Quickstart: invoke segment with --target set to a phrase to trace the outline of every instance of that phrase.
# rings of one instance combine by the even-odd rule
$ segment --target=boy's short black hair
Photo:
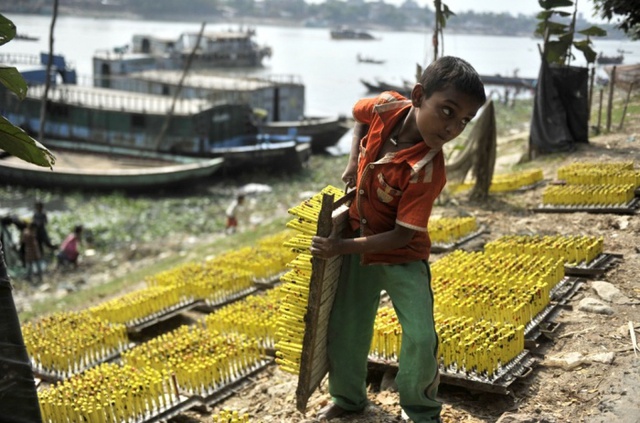
[[[452,56],[443,56],[430,64],[422,73],[419,83],[422,85],[425,96],[428,98],[434,93],[445,89],[450,86],[476,99],[483,105],[486,101],[485,88],[476,70],[466,61],[460,58]]]

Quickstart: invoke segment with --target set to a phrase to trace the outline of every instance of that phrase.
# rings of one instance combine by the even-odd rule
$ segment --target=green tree
[[[576,30],[577,1],[569,0],[539,0],[540,7],[544,10],[537,15],[539,22],[535,34],[543,38],[544,44],[542,54],[548,63],[554,63],[562,65],[569,65],[574,56],[572,52],[573,48],[582,52],[587,62],[591,63],[595,62],[597,55],[593,49],[590,37],[595,36],[606,36],[606,31],[596,26],[591,26],[582,30]],[[574,7],[574,12],[567,12],[558,8]],[[586,37],[585,39],[576,39],[576,34],[580,34]],[[553,18],[561,18],[556,20]]]
[[[4,344],[0,352],[0,366],[3,370],[0,389],[4,394],[3,400],[6,404],[3,410],[3,417],[9,421],[41,421],[35,384],[16,309],[11,290],[11,285],[4,257],[2,242],[0,242],[0,307],[3,323],[0,327],[0,338]],[[0,115],[0,149],[29,162],[42,166],[52,166],[55,158],[45,147],[30,137],[25,132],[11,124],[6,118]],[[12,91],[21,98],[25,98],[28,86],[16,68],[0,66],[0,81],[8,90]],[[16,28],[12,21],[0,14],[0,45],[4,45],[16,36]]]
[[[602,18],[610,22],[616,18],[618,21],[615,27],[621,30],[631,38],[635,40],[640,39],[640,6],[637,0],[593,0],[597,14]]]
[[[17,127],[7,120],[4,116],[0,116],[0,148],[6,152],[21,159],[39,166],[50,167],[55,163],[55,158],[49,150],[37,141],[24,132],[21,128]],[[25,98],[27,91],[27,85],[24,79],[15,67],[0,66],[0,81],[6,88],[14,93],[21,99]],[[0,14],[0,45],[3,45],[12,40],[16,34],[16,27],[12,21]],[[11,95],[8,91],[5,95]]]

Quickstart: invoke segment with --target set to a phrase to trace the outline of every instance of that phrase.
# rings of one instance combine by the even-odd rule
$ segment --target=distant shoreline
[[[116,9],[94,8],[77,8],[65,6],[60,6],[58,16],[69,17],[80,17],[100,19],[145,20],[153,20],[157,21],[198,23],[202,23],[202,15],[181,15],[177,21],[175,15],[160,14],[147,16],[143,16],[130,12],[124,12]],[[278,18],[261,18],[244,16],[231,18],[216,18],[212,16],[204,22],[214,24],[247,25],[254,26],[258,25],[292,27],[305,27],[304,21],[292,19]],[[445,30],[445,34],[453,34],[476,35],[508,37],[534,37],[534,28],[505,33],[503,27],[494,27],[494,30],[487,30],[487,26],[482,29],[474,30],[468,27],[457,28],[453,25],[449,25]],[[432,33],[434,27],[408,26],[400,30],[389,26],[370,24],[358,27],[365,30],[397,32],[416,32],[428,34]],[[6,6],[2,14],[11,14],[11,13],[41,16],[50,16],[52,12],[51,7],[42,7],[37,10],[30,10],[22,6]],[[613,28],[613,24],[606,24],[590,23],[608,29],[607,39],[614,40],[630,40],[622,31],[615,29],[610,30],[609,27]],[[330,30],[332,25],[314,27]]]
[[[176,22],[176,16],[160,14],[153,16],[143,16],[132,13],[113,10],[82,9],[60,6],[57,17],[80,17],[100,19],[145,20]],[[254,26],[258,25],[292,27],[305,27],[302,21],[292,19],[242,17],[220,19],[210,18],[204,22],[215,24],[244,25]],[[455,34],[497,36],[509,37],[513,36],[526,37],[533,36],[532,31],[520,31],[512,33],[504,33],[501,28],[496,28],[496,31],[475,31],[467,29],[463,31],[447,28],[444,33]],[[433,31],[432,27],[407,26],[402,30],[395,29],[388,26],[374,25],[361,26],[361,29],[376,31],[405,32],[423,32],[430,35]],[[3,10],[2,14],[18,14],[42,16],[48,16],[51,12],[45,14],[43,10],[37,11],[19,10],[20,7],[13,8],[8,6],[9,11]],[[182,15],[178,21],[190,23],[197,22],[202,23],[202,15]],[[331,26],[315,27],[329,30]]]

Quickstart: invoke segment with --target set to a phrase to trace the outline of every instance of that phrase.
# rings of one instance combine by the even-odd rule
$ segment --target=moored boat
[[[146,63],[119,57],[111,53],[98,52],[94,56],[94,85],[141,93],[154,93],[167,96],[178,96],[182,98],[204,98],[211,101],[248,104],[260,115],[260,129],[264,134],[279,135],[298,135],[311,137],[311,147],[313,152],[323,152],[325,148],[336,144],[348,128],[343,117],[305,117],[305,86],[296,75],[272,75],[261,77],[251,77],[198,71],[189,73],[183,77],[182,72],[175,70],[151,69],[142,70]]]
[[[482,82],[486,85],[491,85],[510,86],[518,88],[522,88],[531,89],[535,88],[536,82],[537,82],[536,78],[524,78],[516,76],[510,77],[497,74],[495,75],[480,75]]]
[[[77,145],[87,144],[134,149],[143,152],[154,152],[208,158],[233,155],[233,160],[225,161],[225,168],[229,165],[264,166],[272,162],[282,164],[285,157],[289,160],[296,157],[300,162],[288,161],[292,167],[299,168],[308,155],[309,138],[290,136],[275,138],[259,134],[251,108],[246,104],[213,103],[204,99],[179,99],[175,101],[165,96],[138,93],[109,89],[62,84],[50,87],[46,109],[46,118],[44,128],[44,143],[48,139],[65,139]],[[7,90],[0,92],[5,117],[14,124],[20,126],[33,136],[39,131],[41,99],[43,95],[44,85],[31,86],[25,99],[21,101],[12,93]]]
[[[70,188],[82,190],[144,190],[164,188],[197,181],[209,177],[222,168],[224,158],[197,158],[172,155],[121,148],[107,148],[87,144],[79,145],[65,141],[49,140],[47,144],[56,157],[56,163],[52,169],[31,164],[11,156],[0,155],[0,180],[4,183],[16,184],[41,188]]]
[[[336,40],[374,40],[376,39],[373,35],[368,32],[361,30],[357,30],[346,27],[338,27],[330,30],[331,39]]]
[[[344,116],[336,117],[306,117],[300,120],[294,121],[289,121],[269,122],[261,125],[262,132],[269,134],[274,134],[281,135],[292,134],[310,137],[311,149],[313,153],[324,153],[328,147],[335,146],[340,139],[349,129],[350,125]]]

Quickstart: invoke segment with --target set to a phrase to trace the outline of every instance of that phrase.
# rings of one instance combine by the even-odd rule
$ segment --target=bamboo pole
[[[50,89],[51,70],[53,58],[54,32],[55,25],[57,18],[59,0],[54,0],[53,10],[49,36],[49,52],[47,60],[45,79],[45,87],[41,101],[40,116],[40,122],[38,135],[38,139],[40,142],[44,141],[44,134],[46,119],[46,107],[49,89]]]
[[[611,76],[609,88],[609,92],[607,110],[607,118],[606,129],[609,133],[611,126],[612,113],[613,101],[613,97],[614,89],[616,78],[616,66],[613,66]]]
[[[184,69],[173,97],[170,109],[167,113],[167,115],[158,135],[155,140],[155,150],[158,150],[161,142],[165,135],[170,123],[171,118],[174,112],[176,103],[181,91],[185,79],[189,71],[190,67],[203,35],[206,24],[206,22],[202,22],[200,30],[196,42],[185,64]]]

